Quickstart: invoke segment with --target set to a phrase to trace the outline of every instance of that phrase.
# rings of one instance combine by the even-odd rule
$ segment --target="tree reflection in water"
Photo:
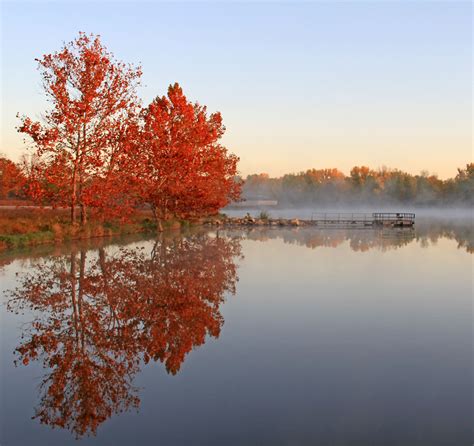
[[[255,228],[246,231],[241,235],[249,239],[259,241],[265,241],[271,239],[281,239],[285,243],[303,246],[312,249],[323,247],[332,248],[336,248],[346,242],[348,242],[351,250],[357,252],[363,252],[375,249],[386,251],[403,247],[411,243],[416,240],[416,232],[412,229],[401,229],[391,228],[387,230],[361,229],[328,229],[322,230],[309,227],[303,227],[299,228]]]
[[[321,247],[330,247],[335,248],[348,241],[352,252],[363,252],[375,249],[382,251],[387,251],[401,248],[415,242],[419,242],[422,247],[434,245],[442,238],[454,240],[458,243],[458,248],[474,254],[474,236],[472,223],[464,221],[458,223],[452,222],[432,222],[428,224],[417,224],[416,228],[389,228],[377,230],[371,229],[322,229],[310,227],[278,228],[257,227],[243,230],[229,230],[229,233],[239,234],[243,237],[253,240],[262,241],[273,239],[280,239],[289,244],[295,244],[313,249]]]
[[[102,247],[97,254],[91,255],[85,251],[73,251],[70,255],[47,259],[34,267],[20,282],[20,286],[11,293],[8,305],[11,312],[32,311],[34,318],[24,330],[21,343],[16,350],[18,361],[26,365],[32,360],[40,360],[48,371],[40,384],[41,399],[34,416],[45,424],[68,429],[78,437],[87,434],[95,434],[99,425],[114,414],[138,407],[140,401],[132,381],[143,362],[161,361],[169,373],[177,374],[189,350],[206,342],[206,335],[218,337],[224,321],[219,309],[227,293],[234,293],[238,278],[235,260],[242,255],[238,238],[212,237],[203,233],[185,238],[181,236],[160,238],[149,253],[143,248],[129,249],[123,248],[111,256]]]

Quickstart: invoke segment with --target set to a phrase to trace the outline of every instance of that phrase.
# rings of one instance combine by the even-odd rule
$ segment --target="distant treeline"
[[[474,163],[468,163],[465,168],[458,168],[457,174],[452,178],[443,180],[434,175],[424,173],[413,175],[397,169],[389,169],[385,168],[374,170],[364,166],[352,168],[348,177],[337,169],[311,169],[304,172],[273,178],[265,173],[249,175],[244,181],[242,197],[246,200],[276,200],[280,206],[325,205],[333,207],[337,205],[376,205],[405,203],[420,206],[472,206],[474,202]],[[0,155],[0,200],[25,199],[25,186],[27,179],[21,166]]]
[[[470,206],[474,204],[473,194],[474,188],[474,163],[470,163],[464,168],[459,168],[455,177],[445,180],[440,179],[435,175],[424,173],[413,175],[397,169],[389,169],[385,168],[374,170],[364,166],[354,166],[347,177],[336,168],[326,169],[313,169],[294,174],[287,174],[281,177],[273,178],[264,173],[247,176],[243,189],[243,198],[249,200],[258,200],[269,199],[278,201],[279,206],[320,205],[334,206],[339,204],[344,205],[361,205],[408,204],[420,206]]]

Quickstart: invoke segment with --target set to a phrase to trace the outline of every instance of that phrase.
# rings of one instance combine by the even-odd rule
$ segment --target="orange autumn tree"
[[[7,158],[0,155],[0,199],[4,199],[21,196],[22,189],[25,184],[25,178],[19,166],[15,163]]]
[[[142,112],[143,126],[136,161],[136,169],[130,169],[137,173],[140,195],[143,201],[151,206],[159,228],[162,231],[162,221],[172,218],[192,218],[215,213],[231,201],[239,198],[241,185],[236,178],[238,157],[230,153],[219,142],[225,131],[220,112],[208,115],[206,107],[188,101],[178,83],[169,87],[167,96],[158,97]]]
[[[78,206],[82,224],[87,221],[88,207],[103,209],[112,207],[116,203],[124,207],[123,195],[124,183],[120,177],[120,161],[127,149],[130,128],[134,128],[138,110],[136,90],[141,74],[141,69],[115,60],[114,56],[101,44],[99,36],[80,34],[77,39],[65,45],[59,52],[45,55],[38,60],[44,92],[51,106],[40,123],[24,116],[18,130],[31,138],[41,169],[32,179],[30,189],[32,197],[40,201],[47,195],[54,206],[71,208],[71,222],[76,223]]]

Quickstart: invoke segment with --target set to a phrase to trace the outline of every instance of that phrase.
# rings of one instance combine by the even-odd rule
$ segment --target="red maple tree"
[[[160,230],[162,220],[173,218],[193,218],[215,213],[222,207],[240,196],[241,184],[236,179],[238,157],[230,153],[219,141],[225,131],[219,111],[208,115],[206,107],[188,101],[180,86],[176,83],[169,87],[167,96],[158,97],[142,112],[143,126],[140,135],[134,171],[138,178],[139,194],[143,202],[148,203],[152,208]]]
[[[0,156],[0,199],[4,199],[18,197],[22,194],[22,190],[25,184],[25,176],[18,165],[5,157]]]
[[[67,44],[58,52],[46,55],[38,60],[44,91],[52,107],[44,116],[42,122],[36,122],[23,115],[18,131],[31,137],[41,170],[36,172],[30,186],[34,198],[40,199],[47,195],[55,206],[70,207],[72,223],[76,222],[77,207],[81,208],[81,223],[87,222],[87,207],[107,209],[116,205],[124,208],[125,185],[121,178],[120,161],[127,149],[130,129],[135,127],[139,108],[136,90],[141,74],[141,69],[115,60],[114,56],[101,44],[99,36],[80,34],[77,39]]]

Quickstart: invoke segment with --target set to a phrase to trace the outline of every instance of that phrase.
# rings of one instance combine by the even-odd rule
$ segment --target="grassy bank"
[[[137,211],[126,223],[118,220],[102,221],[93,219],[84,226],[72,226],[69,220],[69,211],[62,209],[16,208],[10,209],[0,208],[0,250],[12,249],[49,243],[57,243],[66,241],[87,239],[97,237],[110,237],[136,233],[157,232],[156,223],[153,221],[151,211]],[[177,229],[191,225],[188,221],[171,220],[163,223],[164,229]]]

